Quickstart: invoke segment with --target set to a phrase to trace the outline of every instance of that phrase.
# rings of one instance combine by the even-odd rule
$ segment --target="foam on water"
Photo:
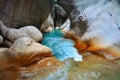
[[[64,59],[72,58],[76,61],[82,61],[82,56],[80,54],[79,55],[77,50],[74,46],[74,42],[73,41],[69,39],[65,39],[64,36],[64,34],[60,31],[62,30],[54,30],[54,31],[49,33],[45,33],[42,41],[42,44],[48,46],[50,48],[51,48],[52,51],[54,56],[59,60],[62,61],[66,60]]]

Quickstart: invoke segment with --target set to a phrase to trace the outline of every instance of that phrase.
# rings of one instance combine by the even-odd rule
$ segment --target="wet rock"
[[[30,66],[18,68],[14,68],[2,71],[0,71],[0,79],[7,80],[13,80],[13,78],[21,80],[53,80],[85,80],[119,80],[120,78],[120,73],[119,68],[120,70],[120,65],[117,63],[113,61],[111,61],[101,58],[100,57],[89,54],[85,55],[84,56],[84,61],[82,62],[76,62],[72,60],[74,59],[69,59],[63,62],[61,62],[57,60],[53,57],[46,58]],[[14,76],[12,75],[11,74],[11,73],[15,74]],[[5,74],[7,73],[8,75]]]
[[[66,32],[70,30],[70,24],[71,22],[69,18],[60,26],[56,27],[56,29],[62,29],[63,32]]]
[[[88,44],[88,45],[92,46],[87,49],[89,51],[93,51],[100,50],[104,49],[104,52],[108,52],[106,53],[113,55],[115,57],[120,57],[120,53],[119,46],[114,45],[117,44],[119,45],[120,37],[119,38],[120,33],[119,26],[119,18],[118,20],[120,13],[120,5],[119,5],[117,0],[101,0],[103,1],[99,1],[97,4],[88,6],[85,10],[82,11],[84,12],[81,12],[80,16],[84,17],[82,19],[83,21],[87,21],[87,23],[86,23],[88,27],[84,34],[82,36],[81,40],[89,43]],[[107,34],[104,33],[108,32],[107,33]],[[93,14],[88,14],[91,13]],[[104,36],[101,36],[102,35]]]
[[[51,53],[50,49],[40,44],[35,42],[34,40],[27,38],[21,38],[17,39],[13,39],[13,45],[8,49],[9,48],[0,49],[0,80],[18,80],[16,79],[23,80],[119,80],[120,78],[120,60],[107,60],[102,58],[98,56],[93,55],[89,53],[83,54],[83,62],[75,62],[74,60],[70,59],[66,60],[63,62],[58,61],[58,60],[51,55]],[[95,25],[94,23],[99,23],[99,21],[103,21],[102,23],[107,23],[103,20],[106,19],[105,21],[109,21],[114,19],[109,19],[103,16],[107,14],[105,9],[103,12],[104,13],[105,10],[105,14],[101,14],[97,18],[92,14],[86,12],[90,12],[88,8],[92,8],[93,4],[95,4],[99,2],[101,0],[94,0],[96,1],[90,0],[80,0],[82,1],[76,0],[57,0],[65,3],[63,4],[66,4],[66,1],[73,1],[73,3],[67,3],[67,5],[63,5],[63,6],[67,6],[65,9],[67,14],[69,14],[71,11],[76,14],[75,15],[73,15],[70,17],[72,22],[76,21],[74,27],[77,26],[77,30],[81,30],[84,32],[80,32],[80,37],[82,36],[89,26],[100,26],[101,28],[101,25]],[[107,16],[111,17],[110,16],[114,17],[117,22],[116,23],[117,26],[119,26],[119,21],[118,16],[115,16],[110,14]],[[114,14],[119,14],[119,12],[118,8],[115,8],[113,7],[112,10],[115,10],[116,13]],[[98,11],[95,8],[97,7],[93,7],[92,12]],[[79,15],[82,12],[88,15],[84,16],[86,15],[79,16]],[[74,7],[75,11],[72,11],[70,7],[68,7],[68,6]],[[48,31],[48,32],[52,30],[51,28],[48,28],[46,32]],[[16,22],[15,24],[11,24],[17,26],[18,25]],[[30,31],[25,29],[26,32],[28,33]],[[81,25],[81,23],[83,23],[83,27],[79,26]],[[115,6],[114,5],[112,2],[111,5],[111,6]],[[113,46],[111,50],[115,50]],[[110,0],[106,0],[107,2],[112,1]],[[15,1],[16,2],[11,2],[14,3],[20,4]],[[23,28],[22,27],[21,31],[25,30]],[[0,10],[2,9],[0,4]],[[19,25],[23,25],[21,22]],[[82,28],[79,29],[78,26]],[[75,16],[77,13],[78,15],[76,16]],[[94,22],[94,20],[98,20],[96,21]],[[92,15],[94,16],[92,17],[91,17]],[[24,26],[26,24],[25,22]],[[106,28],[106,27],[107,26],[103,27]],[[117,51],[119,49],[118,47]],[[114,3],[114,0],[112,0],[113,1]],[[75,6],[74,4],[75,1]],[[93,24],[91,25],[92,22]],[[80,20],[80,24],[79,23]]]
[[[81,17],[79,16],[82,11],[87,7],[90,5],[95,4],[93,3],[97,4],[95,3],[99,1],[100,0],[91,1],[93,0],[84,0],[80,1],[76,0],[63,0],[65,1],[61,0],[58,0],[58,4],[65,9],[65,10],[71,21],[71,29],[75,31],[77,36],[81,37],[84,33],[86,30],[88,26],[86,25],[86,21],[80,21]]]
[[[11,67],[15,67],[18,66],[18,67],[22,66],[26,66],[31,64],[42,59],[43,58],[52,56],[51,51],[49,48],[38,43],[37,43],[33,40],[29,38],[25,37],[17,39],[11,47],[7,49],[2,49],[0,52],[0,61],[1,67],[0,65],[0,70],[3,70]]]
[[[119,45],[120,37],[119,38],[120,33],[119,29],[120,25],[119,26],[120,22],[119,18],[120,14],[120,6],[118,2],[118,0],[100,0],[102,1],[96,0],[95,1],[89,0],[84,0],[80,1],[76,0],[71,0],[73,2],[72,4],[74,7],[71,11],[69,16],[71,20],[71,29],[74,30],[77,35],[82,41],[86,42],[87,45],[89,45],[89,48],[85,50],[88,51],[93,51],[102,50],[107,53],[113,55],[115,57],[120,57],[120,52],[119,47],[115,46],[116,47],[113,47],[115,43]],[[65,0],[65,2],[69,4],[69,2],[70,0]],[[63,2],[60,0],[58,2],[60,1]],[[107,31],[107,35],[106,33]],[[62,7],[62,4],[61,5]],[[63,7],[64,9],[64,6]],[[104,36],[101,36],[102,35]]]
[[[41,26],[40,31],[45,32],[50,32],[54,30],[54,24],[53,19],[51,15],[50,13],[48,17],[43,24]]]

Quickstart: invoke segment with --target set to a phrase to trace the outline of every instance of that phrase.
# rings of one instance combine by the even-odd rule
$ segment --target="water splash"
[[[62,61],[66,60],[64,59],[72,58],[76,61],[82,61],[82,57],[79,53],[78,55],[78,52],[76,48],[74,48],[74,42],[73,41],[69,39],[65,39],[64,37],[64,33],[60,32],[62,31],[58,29],[54,30],[53,32],[45,33],[43,36],[42,44],[48,46],[50,48],[51,48],[52,51],[54,56],[59,60]]]

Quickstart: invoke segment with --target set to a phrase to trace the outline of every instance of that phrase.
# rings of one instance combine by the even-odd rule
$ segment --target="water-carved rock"
[[[53,0],[29,0],[30,1],[26,0],[28,1],[24,0],[0,0],[0,20],[2,20],[5,24],[7,27],[18,28],[23,26],[32,25],[38,27],[36,28],[40,28],[41,25],[48,16],[48,15],[51,11],[53,8],[54,4]]]
[[[16,40],[10,48],[6,49],[1,49],[0,52],[0,65],[1,63],[0,68],[0,70],[2,70],[12,67],[19,67],[31,65],[33,63],[47,57],[51,57],[52,56],[51,51],[48,47],[45,46],[35,42],[35,41],[29,38],[25,37],[21,38],[20,38]]]

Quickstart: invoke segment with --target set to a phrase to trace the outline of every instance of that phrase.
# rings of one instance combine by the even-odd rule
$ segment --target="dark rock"
[[[69,17],[70,12],[72,11],[75,6],[73,3],[73,0],[57,0],[57,3],[64,9],[65,9],[66,12]]]
[[[47,18],[41,26],[41,27],[40,31],[43,32],[50,32],[54,30],[54,22],[52,17],[50,13],[48,17],[49,18]]]
[[[0,44],[2,44],[3,40],[3,38],[0,34]]]
[[[48,15],[51,11],[54,5],[54,4],[53,0],[28,0],[30,1],[22,0],[0,0],[0,20],[2,20],[4,24],[8,27],[17,28],[28,25],[32,25],[38,27],[36,28],[40,28],[40,27],[43,22],[48,16]]]

